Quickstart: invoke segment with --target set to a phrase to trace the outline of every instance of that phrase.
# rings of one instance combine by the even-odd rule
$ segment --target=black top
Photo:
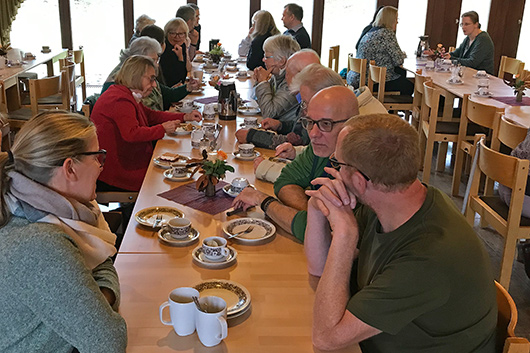
[[[164,51],[160,57],[160,62],[159,62],[164,79],[166,85],[171,87],[178,83],[185,83],[187,72],[186,61],[187,63],[187,51],[185,43],[182,45],[183,61],[180,61],[177,56],[172,50],[174,47],[166,38],[166,47]]]
[[[193,28],[198,32],[199,37],[198,35],[198,40],[196,46],[196,47],[198,51],[200,46],[201,40],[201,26],[200,24]]]
[[[265,34],[256,37],[252,40],[249,52],[247,58],[247,66],[250,70],[254,70],[256,67],[260,66],[265,68],[265,65],[263,61],[264,55],[263,44],[266,39],[272,35],[268,34]]]
[[[290,35],[294,37],[299,44],[301,48],[302,49],[307,48],[311,48],[311,40],[309,35],[306,29],[302,26],[299,30],[295,32],[294,30],[290,29],[284,32],[283,34],[286,35]]]

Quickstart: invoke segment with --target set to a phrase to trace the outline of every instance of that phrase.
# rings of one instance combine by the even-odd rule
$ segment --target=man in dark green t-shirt
[[[436,188],[424,185],[417,179],[420,157],[417,133],[412,127],[397,116],[382,114],[359,116],[348,121],[338,137],[335,156],[329,157],[334,168],[325,169],[336,179],[320,178],[313,182],[322,186],[317,190],[306,192],[309,196],[305,249],[310,273],[320,278],[316,293],[314,308],[313,341],[319,349],[333,349],[359,342],[363,352],[460,352],[494,352],[497,312],[495,288],[488,255],[481,241],[448,197]]]

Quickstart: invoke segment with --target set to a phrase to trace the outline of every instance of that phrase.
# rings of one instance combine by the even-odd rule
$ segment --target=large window
[[[155,24],[163,29],[165,25],[170,19],[174,18],[177,11],[179,7],[186,4],[186,0],[156,0],[155,2],[150,0],[134,0],[134,19],[138,18],[140,15],[145,14],[152,18],[156,20]],[[205,1],[200,1],[200,6]]]
[[[481,24],[481,30],[487,31],[488,22],[491,3],[491,0],[462,0],[461,15],[465,12],[472,11],[476,11],[479,16],[479,21]],[[458,32],[457,42],[455,48],[459,46],[465,38],[465,36],[460,28]],[[453,43],[449,44],[453,46]],[[461,21],[461,18],[458,19]]]
[[[527,44],[530,43],[530,1],[526,1],[523,16],[520,34],[517,53],[516,58],[526,63],[525,69],[528,70],[530,69],[530,46]]]
[[[71,8],[72,27],[73,37],[73,47],[76,49],[82,46],[84,51],[85,58],[86,78],[88,85],[102,85],[110,71],[118,64],[120,51],[124,46],[123,0],[71,0],[70,4]]]
[[[414,57],[419,41],[419,36],[423,35],[425,31],[425,24],[427,9],[427,0],[399,0],[398,19],[398,24],[396,34],[400,47],[406,53],[408,57]],[[431,47],[437,44],[435,43],[430,43]]]
[[[12,24],[12,29],[10,37],[12,47],[20,49],[25,52],[30,52],[38,56],[43,45],[51,46],[53,52],[61,49],[61,38],[58,5],[58,1],[40,0],[25,0],[19,8],[15,19]],[[31,70],[36,71],[41,78],[46,75],[46,66],[42,65],[41,66]]]
[[[278,0],[268,0],[261,2],[261,9],[266,10],[270,12],[274,18],[277,27],[281,33],[285,32],[287,30],[284,26],[282,20],[281,20],[285,5],[292,1]],[[313,0],[294,0],[293,3],[300,5],[303,9],[304,13],[302,21],[304,26],[308,32],[311,37],[312,29],[313,5]]]
[[[250,9],[249,1],[227,2],[215,0],[201,0],[197,2],[200,9],[201,37],[201,43],[200,50],[207,51],[210,39],[219,39],[225,49],[229,51],[234,57],[237,57],[239,42],[248,35],[249,27],[249,13]]]
[[[346,2],[342,0],[326,0],[324,7],[324,14],[321,63],[327,66],[329,55],[329,47],[337,45],[340,45],[339,71],[343,68],[347,67],[347,57],[348,53],[356,53],[355,45],[361,34],[364,27],[368,25],[372,20],[376,7],[376,0],[369,0],[354,2]]]

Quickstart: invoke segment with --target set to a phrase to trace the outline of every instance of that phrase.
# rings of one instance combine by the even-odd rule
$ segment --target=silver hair
[[[290,90],[293,92],[299,92],[302,85],[308,88],[313,92],[316,93],[325,88],[333,86],[344,86],[344,83],[340,75],[333,70],[318,63],[314,63],[307,66],[294,77],[290,86]]]
[[[279,34],[266,39],[263,45],[263,50],[270,53],[278,60],[283,59],[287,60],[291,55],[300,50],[300,45],[292,36]]]
[[[153,53],[160,54],[162,53],[162,49],[160,43],[156,40],[152,38],[144,36],[136,39],[131,43],[130,47],[121,51],[120,56],[120,62],[122,63],[128,58],[134,55],[141,55],[148,56]]]
[[[135,31],[137,35],[139,35],[143,28],[149,25],[153,24],[157,21],[145,14],[143,14],[136,19]]]

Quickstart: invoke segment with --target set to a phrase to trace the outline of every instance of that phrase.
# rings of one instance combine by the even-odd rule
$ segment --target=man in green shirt
[[[334,168],[325,168],[335,179],[321,178],[312,181],[321,187],[317,190],[305,192],[309,197],[305,246],[309,273],[320,278],[316,292],[314,307],[313,342],[320,349],[331,350],[359,342],[363,352],[460,352],[494,352],[497,317],[496,294],[489,258],[481,241],[448,197],[436,188],[424,185],[417,178],[420,162],[420,157],[417,133],[410,125],[393,114],[360,115],[347,122],[338,137],[335,155],[329,158]]]
[[[305,189],[312,186],[311,181],[317,177],[325,175],[324,168],[328,162],[328,158],[334,151],[337,137],[342,125],[351,117],[357,115],[359,111],[357,99],[353,91],[343,86],[333,86],[321,90],[312,97],[308,104],[306,118],[301,123],[308,131],[311,142],[309,146],[289,164],[283,168],[282,173],[275,183],[275,193],[278,199],[248,187],[234,200],[233,207],[261,206],[264,212],[277,224],[284,229],[291,232],[297,238],[303,241],[305,229],[307,204],[308,198],[304,193]]]

